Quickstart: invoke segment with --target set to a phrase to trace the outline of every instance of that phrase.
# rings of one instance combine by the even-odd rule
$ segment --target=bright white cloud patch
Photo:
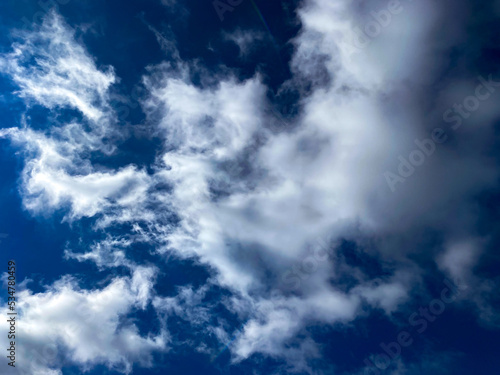
[[[39,213],[66,206],[70,207],[69,219],[75,219],[83,217],[91,217],[105,210],[111,206],[125,207],[146,201],[145,195],[149,182],[149,175],[133,166],[128,166],[118,171],[97,171],[86,158],[93,149],[101,146],[91,133],[86,135],[78,124],[70,124],[55,130],[55,136],[48,136],[40,132],[27,129],[5,129],[0,131],[0,136],[7,137],[26,148],[27,162],[23,172],[23,183],[24,203],[27,209]]]
[[[150,268],[137,267],[131,277],[114,278],[105,288],[90,290],[79,289],[76,281],[69,277],[62,278],[44,292],[33,293],[27,289],[17,293],[18,302],[17,346],[19,361],[15,364],[20,374],[62,374],[61,367],[65,365],[77,365],[86,370],[96,364],[103,364],[112,369],[125,373],[130,373],[134,362],[147,367],[152,365],[152,352],[167,350],[168,333],[142,335],[135,324],[123,319],[135,309],[144,309],[150,301],[150,295],[156,271]],[[1,324],[2,331],[6,331],[8,323],[4,320]],[[3,334],[1,340],[3,346],[8,345]],[[1,312],[5,317],[8,310],[4,308]],[[2,358],[2,366],[6,366],[6,359]]]
[[[14,81],[20,88],[18,94],[22,97],[52,109],[65,106],[77,109],[89,119],[96,122],[103,119],[109,109],[107,102],[107,91],[109,87],[116,79],[112,67],[105,71],[98,70],[94,59],[85,51],[84,47],[74,41],[74,33],[55,12],[49,12],[44,21],[35,32],[22,32],[15,35],[21,40],[13,45],[14,51],[0,58],[0,69],[11,75]]]

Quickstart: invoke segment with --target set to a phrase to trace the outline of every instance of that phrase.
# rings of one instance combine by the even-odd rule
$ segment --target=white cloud
[[[144,309],[150,302],[150,296],[156,271],[152,268],[136,267],[132,277],[122,277],[113,279],[107,286],[101,289],[87,290],[80,289],[75,280],[70,277],[63,277],[44,292],[34,293],[27,289],[17,293],[18,303],[16,307],[19,314],[16,329],[17,356],[16,367],[20,374],[62,374],[61,368],[68,364],[75,364],[86,370],[96,364],[102,364],[112,369],[125,373],[130,373],[134,362],[146,367],[152,366],[152,352],[167,350],[168,335],[164,330],[156,335],[150,333],[146,336],[141,335],[137,327],[125,318],[135,309]],[[4,320],[0,325],[6,330],[8,323]],[[2,335],[2,346],[6,345],[6,337]],[[7,309],[4,305],[1,312],[6,316]]]
[[[80,143],[79,137],[86,135],[75,133],[83,130],[77,125],[67,125],[77,130],[71,134],[76,135],[65,139],[47,136],[40,132],[29,129],[1,129],[0,137],[8,137],[17,143],[26,147],[27,160],[23,173],[23,200],[26,208],[36,213],[41,213],[69,205],[71,209],[70,219],[93,216],[100,212],[104,211],[112,205],[124,207],[139,204],[145,201],[149,182],[149,178],[145,171],[129,166],[117,171],[96,171],[89,161],[84,158],[92,148],[92,143]],[[88,135],[93,138],[93,133]]]
[[[70,207],[70,213],[65,217],[70,220],[93,216],[115,206],[125,208],[145,202],[150,180],[145,170],[139,170],[132,164],[117,170],[109,170],[94,167],[89,160],[91,154],[97,152],[109,157],[116,149],[110,141],[104,141],[105,135],[114,140],[116,133],[113,125],[115,117],[109,103],[109,86],[117,80],[111,67],[105,72],[98,69],[94,60],[75,39],[75,32],[54,12],[48,12],[41,26],[34,25],[34,30],[19,32],[17,36],[20,41],[12,46],[14,51],[0,57],[0,67],[20,88],[16,93],[30,103],[33,101],[57,113],[58,109],[65,107],[78,109],[84,116],[82,123],[74,120],[53,126],[44,131],[29,129],[30,118],[24,118],[24,128],[1,129],[0,136],[9,138],[25,148],[26,163],[23,173],[23,201],[26,208],[37,214],[50,212],[61,207]],[[122,216],[115,211],[114,216]],[[90,130],[86,125],[90,121]]]
[[[69,107],[77,109],[86,117],[93,122],[103,121],[104,117],[109,115],[108,94],[108,89],[116,80],[113,69],[109,68],[103,72],[98,69],[94,60],[74,38],[74,31],[68,27],[57,13],[50,11],[46,16],[41,26],[37,27],[36,31],[19,32],[16,36],[20,38],[20,42],[13,44],[14,51],[0,58],[0,70],[12,76],[13,81],[20,87],[17,95],[52,109],[63,107]]]
[[[237,45],[240,51],[240,56],[244,57],[248,55],[252,52],[257,50],[256,48],[259,42],[260,42],[264,39],[264,35],[262,33],[255,31],[246,31],[239,29],[230,33],[224,33],[224,39],[230,41],[231,41]]]
[[[476,238],[469,238],[452,242],[447,245],[445,251],[438,260],[438,265],[450,275],[455,280],[460,280],[465,281],[470,278],[473,272],[473,268],[477,263],[480,254],[484,245],[484,242]]]
[[[209,321],[210,317],[209,306],[204,301],[208,287],[205,286],[195,291],[190,287],[185,287],[179,288],[177,295],[173,297],[157,297],[153,300],[153,304],[157,311],[163,314],[167,317],[172,315],[176,315],[196,325],[205,324]]]
[[[270,118],[258,109],[266,104],[260,84],[255,78],[239,84],[230,79],[222,80],[215,88],[198,88],[168,70],[161,81],[145,81],[152,95],[145,108],[161,108],[161,113],[150,111],[150,119],[158,119],[169,148],[161,160],[168,167],[159,173],[173,185],[172,206],[181,218],[180,226],[167,236],[170,248],[183,256],[195,256],[215,270],[217,283],[234,291],[249,309],[246,315],[248,322],[232,350],[240,360],[258,352],[287,357],[286,343],[313,321],[329,324],[351,321],[358,315],[361,300],[390,314],[405,301],[418,276],[405,278],[395,271],[395,279],[378,286],[363,283],[363,274],[358,288],[344,293],[329,286],[335,279],[330,261],[320,264],[314,274],[302,282],[296,296],[283,295],[279,301],[265,294],[273,279],[301,260],[308,243],[327,234],[337,239],[353,233],[361,238],[376,237],[382,259],[401,263],[396,271],[405,270],[408,254],[418,250],[419,242],[414,238],[424,226],[434,226],[449,236],[453,235],[454,202],[495,184],[498,173],[481,162],[482,155],[465,153],[453,157],[446,146],[416,175],[394,194],[388,188],[382,173],[397,166],[398,156],[413,151],[415,138],[429,137],[428,127],[442,126],[439,110],[424,112],[417,103],[427,83],[437,79],[444,63],[441,53],[460,39],[460,33],[449,32],[444,41],[429,46],[427,39],[440,22],[451,22],[443,8],[425,0],[395,17],[389,27],[364,50],[349,56],[342,43],[353,37],[353,28],[364,19],[347,3],[317,0],[305,2],[298,12],[304,27],[295,41],[296,49],[292,66],[295,77],[289,84],[313,83],[313,90],[301,99],[303,110],[295,129],[274,135],[262,129]],[[252,185],[241,184],[245,173],[229,177],[220,162],[242,158],[251,161]],[[215,196],[213,186],[225,188],[228,195]],[[455,184],[465,175],[473,176],[464,184]],[[438,55],[436,64],[429,67],[429,58]],[[412,49],[396,50],[410,44]],[[262,143],[254,142],[259,135]]]

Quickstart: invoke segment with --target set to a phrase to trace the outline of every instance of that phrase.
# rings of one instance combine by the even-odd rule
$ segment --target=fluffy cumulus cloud
[[[404,269],[413,269],[406,256],[423,251],[419,238],[422,228],[432,226],[450,240],[456,236],[456,220],[461,220],[461,230],[473,231],[473,213],[467,211],[467,200],[496,183],[498,172],[486,164],[487,157],[472,149],[457,156],[451,145],[432,144],[438,157],[429,155],[424,168],[400,179],[395,192],[384,173],[398,168],[404,158],[413,160],[412,150],[426,158],[417,146],[431,137],[434,127],[450,132],[440,115],[447,108],[440,103],[428,109],[428,86],[440,76],[446,63],[444,52],[460,41],[461,34],[453,29],[437,43],[428,42],[436,25],[452,22],[444,7],[430,2],[400,2],[391,10],[386,9],[387,4],[369,3],[369,10],[384,15],[390,23],[376,35],[364,34],[361,46],[358,30],[372,27],[373,22],[351,2],[308,1],[298,11],[304,27],[295,41],[296,50],[292,63],[296,75],[292,84],[312,85],[313,90],[302,99],[303,110],[298,125],[292,130],[275,134],[264,127],[271,120],[255,108],[265,101],[258,81],[252,80],[239,84],[222,82],[215,93],[210,89],[200,89],[179,80],[176,75],[166,76],[158,85],[149,85],[152,94],[146,106],[164,108],[160,124],[173,148],[162,157],[168,170],[162,173],[174,184],[173,203],[181,218],[180,226],[168,237],[170,248],[182,254],[192,253],[215,269],[219,283],[238,292],[238,296],[252,307],[242,333],[233,347],[238,358],[246,358],[256,352],[279,356],[303,328],[313,321],[331,324],[355,319],[363,302],[391,314],[419,282],[418,270],[403,278]],[[309,243],[327,235],[334,238],[350,237],[361,244],[376,235],[376,246],[366,246],[365,252],[381,252],[383,261],[399,261],[401,271],[383,280],[383,285],[373,286],[368,275],[358,274],[358,287],[341,291],[330,281],[343,275],[333,273],[334,265],[328,261],[316,266],[314,275],[301,282],[298,290],[286,290],[278,278],[302,261]],[[441,257],[450,270],[471,266],[469,254],[460,254]],[[236,180],[221,162],[226,159],[246,169]],[[483,118],[481,126],[492,126],[491,119]],[[437,98],[445,97],[448,89],[445,85]],[[252,184],[245,184],[245,173],[252,177]],[[270,285],[275,287],[278,293],[270,293]],[[454,202],[465,201],[459,208]],[[463,77],[472,82],[476,77]]]
[[[146,173],[131,165],[117,171],[97,170],[85,159],[85,155],[91,152],[92,144],[85,144],[87,134],[82,134],[81,126],[74,124],[65,125],[61,132],[58,128],[57,133],[67,133],[75,130],[71,136],[63,135],[66,139],[58,139],[33,130],[12,128],[0,130],[0,136],[8,137],[17,144],[26,146],[27,157],[29,161],[26,165],[23,174],[24,203],[27,209],[36,212],[50,211],[65,206],[71,207],[68,219],[74,219],[86,216],[91,217],[104,210],[111,205],[125,206],[145,200],[145,193],[149,183],[149,179]],[[81,139],[85,143],[78,143]]]
[[[425,293],[423,264],[432,264],[442,276],[462,280],[482,295],[474,300],[479,319],[492,324],[497,314],[490,303],[494,284],[484,285],[475,270],[490,239],[477,232],[474,199],[478,193],[495,187],[499,176],[487,153],[499,109],[486,100],[484,113],[474,119],[478,134],[464,125],[459,134],[442,116],[458,100],[464,100],[483,81],[459,70],[449,73],[449,51],[463,41],[466,22],[459,9],[451,15],[448,3],[438,4],[432,0],[383,2],[307,0],[296,11],[302,28],[293,40],[292,76],[282,87],[299,91],[299,113],[290,125],[277,129],[271,124],[284,120],[264,109],[271,106],[265,81],[259,74],[243,81],[231,73],[209,73],[196,62],[182,61],[169,40],[152,28],[162,48],[168,49],[171,61],[148,67],[141,83],[147,94],[140,100],[148,130],[162,141],[161,150],[146,171],[131,163],[112,169],[92,163],[92,155],[113,159],[120,144],[113,136],[117,120],[109,100],[109,88],[117,79],[111,66],[102,70],[74,36],[74,31],[54,12],[32,31],[19,34],[12,51],[0,57],[0,68],[18,85],[18,96],[54,111],[69,107],[83,115],[68,122],[60,120],[48,130],[31,129],[28,119],[25,127],[0,130],[0,135],[20,146],[26,158],[20,188],[25,207],[37,215],[65,209],[67,221],[93,217],[96,227],[110,233],[82,253],[66,250],[66,259],[95,262],[100,269],[124,267],[131,276],[116,277],[99,289],[86,290],[66,276],[42,293],[22,292],[20,310],[24,321],[22,351],[38,353],[45,345],[52,355],[26,365],[26,373],[60,374],[61,363],[72,362],[86,369],[99,363],[128,374],[134,363],[151,366],[153,352],[167,349],[169,317],[179,317],[191,324],[194,331],[213,336],[229,347],[235,364],[260,354],[286,362],[288,371],[314,372],[310,361],[321,356],[321,348],[308,328],[316,326],[345,327],[375,311],[391,320],[415,294]],[[173,296],[155,296],[155,270],[127,258],[128,250],[135,242],[153,245],[150,254],[163,261],[188,260],[208,270],[209,276],[203,286],[182,285]],[[144,335],[126,317],[134,311],[154,307],[163,326],[161,333]],[[240,31],[228,38],[239,45],[243,54],[252,47],[250,35]],[[221,308],[242,325],[237,333],[222,319],[212,319]],[[344,255],[347,241],[354,246],[360,264],[355,265]],[[115,236],[110,230],[126,222],[129,233]],[[85,319],[82,326],[77,314],[82,311],[99,316],[99,320]],[[217,289],[225,292],[207,304],[207,295]],[[411,374],[416,365],[400,363],[399,369]],[[430,247],[424,232],[435,234],[436,242]],[[363,261],[377,263],[372,270],[362,267]],[[439,40],[432,39],[438,27],[444,31]],[[201,83],[192,80],[199,74]]]
[[[267,114],[261,114],[251,106],[264,100],[261,89],[251,81],[233,86],[233,92],[243,92],[253,87],[254,95],[249,98],[236,93],[221,104],[210,90],[197,89],[170,76],[151,90],[154,104],[165,106],[161,124],[166,130],[168,142],[174,141],[175,147],[162,158],[168,168],[164,176],[174,182],[173,206],[181,214],[181,225],[169,237],[170,247],[183,254],[190,251],[217,270],[218,283],[238,292],[235,304],[248,303],[248,320],[234,346],[237,358],[247,358],[255,352],[284,357],[295,337],[311,322],[335,323],[355,320],[363,302],[391,314],[412,290],[419,290],[419,272],[407,257],[423,251],[422,228],[432,227],[446,239],[436,260],[456,278],[470,271],[476,254],[465,249],[449,250],[447,243],[457,237],[456,228],[474,233],[474,213],[467,207],[476,193],[495,186],[499,172],[487,163],[488,155],[472,147],[459,155],[455,154],[456,143],[443,144],[436,142],[452,136],[442,116],[448,104],[445,98],[456,83],[450,77],[438,93],[429,91],[430,84],[440,78],[448,62],[446,52],[464,38],[457,28],[452,26],[438,42],[429,41],[437,25],[465,21],[450,17],[446,6],[430,2],[386,4],[371,2],[363,13],[355,2],[308,1],[298,10],[303,27],[295,41],[296,51],[291,65],[296,75],[291,84],[312,85],[313,90],[302,99],[303,110],[298,125],[292,130],[276,134],[266,130]],[[364,246],[369,239],[376,238],[375,246],[366,246],[365,251],[380,253],[384,262],[399,262],[399,271],[375,286],[367,275],[358,274],[356,287],[340,291],[332,281],[343,275],[333,273],[334,265],[328,261],[318,265],[313,275],[300,283],[299,290],[286,290],[277,279],[302,261],[308,244],[325,235],[335,238],[349,237]],[[238,107],[242,98],[251,122],[225,115],[224,106]],[[230,179],[231,170],[220,166],[221,158],[230,158],[234,164],[243,164],[246,169],[237,179]],[[387,25],[377,26],[379,31],[360,35],[359,31],[374,28],[371,11],[386,19]],[[387,171],[396,171],[407,168],[411,173],[399,177],[397,189],[386,176]],[[499,112],[477,119],[477,126],[491,127]],[[472,141],[487,145],[489,140],[478,134]],[[426,166],[418,170],[407,161],[421,165],[423,157]],[[218,89],[221,97],[228,84],[222,82]],[[477,77],[463,76],[465,82],[475,82]],[[233,131],[242,123],[247,133]],[[245,184],[245,173],[252,177],[252,184]],[[260,120],[262,126],[257,133],[254,124]],[[232,141],[222,140],[232,132]],[[402,276],[410,269],[412,276]],[[422,151],[419,144],[429,148]]]
[[[34,293],[27,289],[18,292],[18,320],[23,323],[17,325],[18,345],[18,355],[25,359],[16,365],[20,374],[62,374],[61,369],[62,365],[76,365],[85,370],[97,364],[103,364],[109,368],[125,373],[130,373],[134,363],[147,367],[152,365],[152,352],[167,350],[168,334],[164,331],[157,334],[141,335],[136,325],[125,319],[132,310],[144,309],[150,301],[153,282],[156,272],[153,268],[137,267],[131,277],[115,278],[101,289],[86,290],[79,287],[77,280],[70,277],[64,277],[40,293]],[[8,331],[8,321],[2,321],[2,328]],[[7,345],[6,338],[2,338],[2,345]],[[4,308],[2,312],[5,316],[9,309]],[[8,360],[3,357],[2,362]]]

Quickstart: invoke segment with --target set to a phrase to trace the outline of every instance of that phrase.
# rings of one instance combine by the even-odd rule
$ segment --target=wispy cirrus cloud
[[[46,14],[43,24],[35,26],[37,31],[24,30],[13,33],[18,41],[13,44],[13,52],[4,55],[0,60],[0,70],[10,75],[19,88],[18,95],[23,98],[51,109],[59,107],[69,107],[77,109],[87,118],[94,122],[102,121],[109,114],[108,89],[117,80],[113,70],[110,66],[104,72],[98,69],[94,60],[79,43],[75,42],[75,31],[69,28],[62,19],[54,10]]]

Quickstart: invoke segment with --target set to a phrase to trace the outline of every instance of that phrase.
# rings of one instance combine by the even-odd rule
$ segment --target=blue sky
[[[0,313],[7,317],[7,261],[16,260],[18,313],[15,369],[0,358],[0,374],[55,375],[84,374],[249,374],[368,375],[497,374],[500,363],[497,353],[500,331],[499,265],[500,141],[499,1],[342,1],[320,0],[284,1],[236,0],[206,1],[154,0],[137,1],[9,0],[0,3],[0,204],[0,261],[3,265]],[[8,319],[1,319],[0,347],[8,348]]]

